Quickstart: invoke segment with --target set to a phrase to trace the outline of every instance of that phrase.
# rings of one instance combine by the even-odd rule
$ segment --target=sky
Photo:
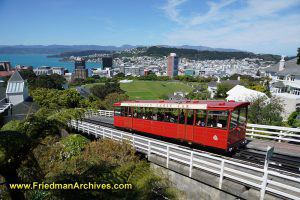
[[[269,53],[285,55],[296,55],[297,49],[300,45],[300,0],[104,0],[0,0],[0,45],[46,45],[57,44],[74,45],[87,44],[120,46],[124,44],[139,45],[183,45],[206,46],[217,48],[231,48],[259,53]]]

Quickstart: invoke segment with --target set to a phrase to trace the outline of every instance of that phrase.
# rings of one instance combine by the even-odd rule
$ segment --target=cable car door
[[[177,138],[183,140],[185,139],[185,114],[183,109],[182,109],[180,110],[179,111],[179,123],[177,125]]]
[[[195,115],[194,110],[186,110],[186,114],[185,127],[185,140],[189,141],[193,141],[194,137],[193,139],[194,133],[194,127]]]

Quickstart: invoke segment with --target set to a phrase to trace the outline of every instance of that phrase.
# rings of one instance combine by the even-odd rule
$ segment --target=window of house
[[[295,81],[295,75],[291,75],[291,81]]]

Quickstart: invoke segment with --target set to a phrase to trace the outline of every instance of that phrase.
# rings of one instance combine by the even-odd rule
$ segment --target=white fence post
[[[135,147],[135,138],[136,137],[132,136],[133,140],[133,147]]]
[[[280,144],[281,140],[283,131],[280,131],[278,143],[279,142]]]
[[[224,172],[224,160],[222,160],[221,163],[220,174],[219,185],[219,189],[222,189],[223,176]]]
[[[264,172],[264,174],[262,184],[260,198],[260,200],[263,200],[264,198],[266,188],[267,182],[268,172],[267,167]]]
[[[250,133],[254,134],[254,127],[252,127],[252,132]],[[251,138],[254,138],[253,134],[252,136],[251,134]]]
[[[166,167],[169,168],[169,144],[167,147],[167,158]]]
[[[190,177],[192,177],[192,173],[193,163],[193,150],[191,153],[190,163],[189,176]]]
[[[149,158],[149,157],[151,153],[151,143],[152,142],[148,141],[148,160]]]

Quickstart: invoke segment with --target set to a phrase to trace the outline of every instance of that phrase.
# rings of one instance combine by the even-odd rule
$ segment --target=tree
[[[53,81],[54,84],[56,85],[57,89],[61,89],[59,88],[66,83],[66,78],[65,80],[64,76],[57,74],[51,74],[50,77]]]
[[[45,148],[40,148],[35,151],[38,161],[45,171],[45,177],[44,182],[70,183],[81,182],[96,182],[104,184],[132,184],[132,189],[125,192],[120,190],[93,190],[93,192],[84,190],[80,190],[69,192],[65,190],[57,190],[49,191],[49,196],[53,199],[141,199],[176,199],[177,195],[176,190],[171,185],[169,181],[160,174],[158,175],[152,170],[147,162],[140,161],[131,145],[125,142],[118,142],[108,139],[104,139],[86,143],[78,152],[78,154],[74,155],[70,158],[66,159],[62,159],[58,156],[63,150],[61,145],[62,141],[57,142],[53,145],[49,145]],[[72,147],[77,149],[76,145]]]
[[[248,118],[250,123],[260,124],[269,125],[276,125],[280,126],[282,123],[283,118],[282,118],[281,114],[283,111],[283,107],[282,102],[279,98],[275,97],[271,97],[270,99],[264,96],[263,97],[259,97],[248,100],[252,103],[251,104],[248,111]]]
[[[81,99],[82,101],[83,99],[77,91],[72,89],[65,90],[49,89],[43,88],[39,88],[34,90],[33,90],[31,94],[35,102],[36,102],[40,105],[38,106],[46,107],[52,109],[70,108],[74,108],[79,107]]]
[[[300,127],[300,111],[298,110],[299,111],[295,111],[289,115],[287,123],[288,123],[288,125],[294,128]]]
[[[120,85],[117,81],[111,82],[108,81],[104,84],[106,85],[96,85],[90,89],[93,95],[94,95],[99,98],[103,100],[108,94],[113,93],[124,93],[124,91],[120,89]]]
[[[63,89],[62,84],[65,80],[64,79],[61,75],[38,75],[35,80],[33,85],[31,86],[34,88],[40,88],[57,89]]]
[[[210,96],[211,96],[209,91],[205,90],[206,91],[196,92],[191,92],[185,97],[192,100],[206,100],[210,98]]]
[[[25,81],[26,79],[30,87],[33,85],[35,80],[37,76],[36,75],[33,71],[34,70],[23,70],[19,71],[20,74]]]
[[[300,64],[300,48],[298,48],[298,52],[297,57],[298,57],[297,64]]]
[[[5,184],[10,196],[13,200],[16,199],[25,199],[24,194],[19,190],[13,190],[9,187],[9,183],[20,183],[17,173],[17,169],[18,169],[22,161],[27,154],[29,150],[30,143],[30,139],[26,135],[22,133],[17,131],[1,130],[0,133],[0,174],[5,178]]]
[[[227,92],[234,87],[234,85],[229,83],[221,83],[217,85],[216,97],[221,98],[226,98],[227,96]]]
[[[123,101],[128,100],[129,97],[125,94],[117,93],[111,93],[109,94],[105,97],[105,98],[104,102],[106,106],[106,109],[109,110],[113,110],[113,105],[114,103]]]

